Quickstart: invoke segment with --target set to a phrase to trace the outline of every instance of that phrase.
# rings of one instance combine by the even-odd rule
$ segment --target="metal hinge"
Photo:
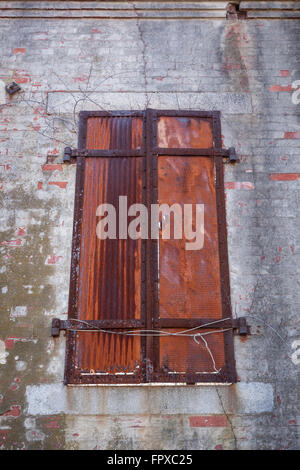
[[[51,336],[56,337],[60,336],[60,331],[66,329],[66,325],[64,325],[64,321],[57,318],[53,318],[55,319],[52,319],[51,330]]]
[[[237,157],[236,152],[234,147],[231,147],[227,149],[222,149],[222,157],[225,158],[229,158],[229,163],[234,163],[239,162],[239,159]]]
[[[81,156],[85,157],[86,155],[87,157],[87,152],[85,151],[81,151],[77,149],[73,149],[70,147],[65,147],[64,151],[63,162],[67,163],[71,161],[71,158],[75,158]]]
[[[245,336],[250,334],[250,328],[245,317],[240,317],[236,319],[233,319],[232,321],[232,325],[234,333],[242,336]]]
[[[8,92],[11,96],[12,95],[17,92],[21,90],[21,88],[16,82],[12,82],[11,84],[6,85],[5,90],[6,88],[7,94]]]

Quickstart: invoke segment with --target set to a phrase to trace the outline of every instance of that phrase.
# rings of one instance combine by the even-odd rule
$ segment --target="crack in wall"
[[[140,16],[136,7],[135,2],[129,2],[132,7],[132,8],[136,15],[136,23],[138,31],[140,41],[142,45],[142,50],[143,72],[143,76],[144,80],[145,92],[146,99],[145,108],[147,108],[149,104],[150,100],[148,94],[148,87],[147,70],[146,49],[146,44],[142,29],[140,22]]]

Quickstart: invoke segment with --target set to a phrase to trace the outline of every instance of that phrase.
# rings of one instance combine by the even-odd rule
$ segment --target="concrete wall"
[[[150,3],[145,11],[145,2],[101,2],[85,2],[0,2],[1,69],[0,96],[1,217],[0,406],[0,449],[297,449],[297,376],[300,361],[299,306],[299,213],[300,184],[299,155],[300,137],[299,106],[294,82],[300,79],[299,52],[300,26],[297,2],[268,2],[266,9],[259,5],[267,2],[241,2],[240,10],[248,11],[248,20],[226,19],[226,2],[170,2],[171,10],[162,10],[163,2]],[[225,167],[230,275],[234,316],[247,316],[253,334],[245,340],[235,337],[235,350],[239,383],[229,386],[66,387],[62,384],[65,346],[65,338],[51,339],[49,327],[53,316],[66,319],[71,246],[75,166],[62,164],[62,151],[66,144],[77,147],[77,118],[79,109],[143,109],[147,106],[155,108],[221,110],[224,146],[235,146],[241,161],[239,165]],[[23,89],[11,97],[4,91],[4,85],[15,80]],[[270,10],[271,3],[279,8]]]

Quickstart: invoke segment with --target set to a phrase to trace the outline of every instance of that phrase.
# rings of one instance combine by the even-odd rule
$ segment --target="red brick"
[[[26,228],[20,227],[18,227],[16,234],[16,236],[26,236]]]
[[[300,173],[273,173],[269,175],[269,179],[272,181],[294,181],[300,178]]]
[[[74,78],[72,79],[76,82],[84,82],[88,80],[88,76],[83,75],[83,76],[72,77]]]
[[[30,76],[28,74],[23,71],[16,71],[13,78],[18,84],[27,83],[30,81]]]
[[[11,336],[5,339],[5,348],[8,350],[13,349],[14,345],[18,342],[27,342],[28,340],[27,338],[17,337]]]
[[[51,181],[47,183],[50,185],[55,185],[59,187],[64,189],[65,188],[67,187],[68,182],[61,182]]]
[[[53,149],[48,151],[48,154],[51,155],[58,155],[60,153],[59,150],[60,149],[55,148]]]
[[[5,445],[5,441],[6,441],[8,434],[10,430],[6,429],[0,429],[0,450]]]
[[[225,189],[238,189],[238,190],[242,189],[251,190],[249,189],[254,189],[254,184],[250,182],[227,182],[225,184],[224,183]]]
[[[10,246],[18,246],[22,245],[22,239],[16,239],[18,240],[14,240],[4,241],[0,243],[1,245]]]
[[[26,52],[26,48],[14,48],[13,53],[16,54],[20,53],[24,54]]]
[[[211,415],[209,416],[193,416],[189,417],[189,423],[190,427],[226,427],[227,425],[227,417],[224,415]]]
[[[21,412],[21,407],[18,405],[12,405],[9,410],[8,410],[0,415],[0,416],[7,417],[16,417],[20,416]]]
[[[50,421],[44,424],[44,426],[48,429],[59,429],[60,427],[60,423],[59,425],[58,421],[54,420],[50,420]]]
[[[287,139],[298,139],[299,137],[299,132],[297,131],[293,132],[284,132],[284,138]]]
[[[14,346],[16,341],[17,343],[18,339],[19,338],[12,337],[10,337],[5,340],[5,348],[8,350],[12,349]]]
[[[62,257],[63,256],[56,256],[53,254],[49,256],[47,260],[47,264],[52,265],[56,264]]]
[[[290,74],[289,70],[280,70],[280,76],[286,76],[284,77],[290,76]]]
[[[43,185],[43,183],[39,181],[37,184],[37,188],[38,190],[42,189]]]
[[[63,171],[63,169],[62,164],[43,164],[42,167],[42,171],[53,171],[57,170],[59,171]]]
[[[269,91],[274,92],[289,92],[293,91],[293,89],[291,85],[286,86],[276,85],[272,85],[269,89]]]

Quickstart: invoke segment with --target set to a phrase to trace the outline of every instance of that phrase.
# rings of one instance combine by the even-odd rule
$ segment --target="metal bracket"
[[[6,85],[5,90],[6,88],[7,93],[9,93],[11,95],[21,90],[21,88],[16,82],[12,82],[11,84]]]
[[[88,156],[88,151],[85,150],[73,149],[70,147],[65,147],[64,152],[63,161],[64,163],[68,163],[72,160],[70,159],[73,158],[80,157],[80,156],[84,157]]]
[[[249,325],[248,325],[245,317],[240,317],[236,319],[234,319],[232,320],[232,324],[234,331],[234,333],[238,335],[245,336],[250,334],[250,329]]]
[[[52,318],[51,331],[51,336],[55,337],[59,337],[60,335],[60,331],[66,329],[66,325],[63,325],[63,321],[59,319],[55,318],[53,320]]]
[[[230,147],[229,149],[222,149],[222,157],[225,158],[229,158],[229,163],[234,163],[239,162],[239,159],[237,157],[236,152],[234,147]]]

